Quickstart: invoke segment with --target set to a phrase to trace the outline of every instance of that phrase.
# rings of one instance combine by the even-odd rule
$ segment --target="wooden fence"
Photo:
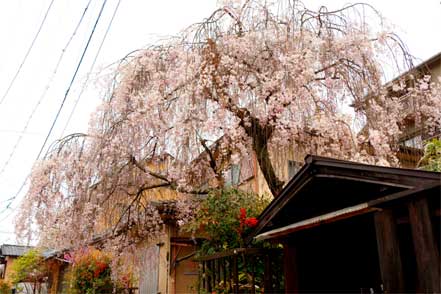
[[[279,293],[283,292],[283,275],[281,266],[282,262],[282,250],[278,249],[241,248],[231,250],[211,255],[198,257],[193,260],[199,262],[199,272],[198,293],[211,293],[215,292],[222,293]]]

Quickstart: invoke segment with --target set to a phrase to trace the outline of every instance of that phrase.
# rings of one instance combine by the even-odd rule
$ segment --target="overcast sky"
[[[63,49],[71,36],[89,0],[55,0],[34,46],[9,92],[0,106],[0,243],[15,243],[12,220],[25,188],[12,203],[10,209],[6,209],[7,199],[15,195],[26,178],[47,134],[68,86],[102,4],[104,0],[92,0],[81,25],[66,51],[55,75],[54,71]],[[188,26],[209,16],[216,6],[216,0],[121,0],[119,8],[96,63],[95,71],[121,58],[129,52],[155,42],[163,37],[175,35]],[[10,84],[27,51],[52,0],[0,0],[0,100]],[[405,42],[413,55],[422,61],[441,51],[441,7],[440,0],[367,0],[385,17],[396,26],[396,30]],[[93,38],[59,119],[49,140],[50,143],[61,137],[69,116],[81,90],[114,11],[118,4],[118,0],[108,0]],[[88,116],[101,100],[92,83],[85,91],[64,134],[87,131]],[[315,8],[325,5],[332,9],[341,7],[350,2],[337,0],[304,0],[306,7]],[[28,121],[26,132],[22,133]],[[16,144],[21,135],[20,144]]]

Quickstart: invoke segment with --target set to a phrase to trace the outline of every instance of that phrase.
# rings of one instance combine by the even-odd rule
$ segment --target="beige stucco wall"
[[[11,275],[12,271],[11,269],[14,262],[16,258],[16,257],[7,256],[6,259],[6,267],[5,276],[5,280],[11,280]]]
[[[432,76],[433,77],[441,77],[441,58],[440,58],[436,60],[429,65],[429,69]]]
[[[291,146],[283,148],[270,150],[270,155],[271,161],[273,165],[274,170],[279,179],[287,183],[289,179],[288,166],[288,161],[295,161],[303,164],[306,153],[302,149]],[[251,165],[253,170],[252,172],[253,176],[246,181],[241,182],[238,187],[242,190],[247,191],[251,191],[260,195],[267,195],[271,197],[271,193],[267,183],[257,161],[256,157],[253,155],[251,158],[246,160],[253,160]]]

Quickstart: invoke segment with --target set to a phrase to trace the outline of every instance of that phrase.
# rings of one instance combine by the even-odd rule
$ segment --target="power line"
[[[11,129],[0,129],[0,133],[6,133],[17,134],[30,135],[39,136],[44,134],[42,133],[32,132],[22,131]]]
[[[2,175],[9,164],[22,140],[27,129],[33,117],[46,95],[49,89],[51,84],[55,77],[58,71],[60,65],[65,53],[70,45],[70,44],[77,32],[91,3],[91,0],[89,0],[75,28],[68,41],[62,50],[62,52],[59,57],[57,63],[51,76],[50,77],[48,82],[43,92],[40,96],[30,115],[27,120],[23,129],[13,147],[7,159],[3,165],[2,169],[0,171],[0,175]]]
[[[24,57],[15,74],[8,87],[2,97],[0,101],[0,105],[1,105],[9,93],[17,78],[30,53],[41,31],[43,26],[46,21],[48,15],[55,0],[52,0],[49,5],[47,9],[43,19],[38,29],[36,34],[33,39]]]
[[[39,159],[50,136],[56,123],[63,108],[68,95],[77,75],[80,67],[82,63],[90,43],[100,19],[103,11],[108,0],[104,0],[97,18],[89,37],[80,59],[73,75],[69,85],[66,91],[60,106],[55,117],[43,144],[41,147],[36,159],[37,160]]]
[[[39,159],[50,136],[57,121],[72,86],[78,73],[78,72],[88,48],[97,26],[101,17],[103,11],[108,0],[104,0],[96,20],[85,47],[76,68],[69,85],[66,91],[60,106],[55,117],[53,122],[46,137],[44,141],[34,162],[33,167],[38,159]],[[5,209],[9,209],[14,199],[16,199],[26,184],[27,181],[30,176],[30,172],[26,177],[16,194],[10,198],[11,200]],[[0,214],[4,212],[3,210]]]
[[[79,101],[81,99],[82,95],[84,92],[91,73],[92,72],[98,57],[100,53],[104,43],[112,25],[114,19],[120,6],[121,0],[118,0],[118,2],[115,8],[112,16],[108,26],[96,54],[92,64],[89,70],[80,92],[70,113],[67,121],[63,129],[61,138],[64,134],[66,130],[75,111]]]
[[[1,215],[8,210],[11,209],[11,212],[1,219],[0,218],[0,223],[1,223],[10,217],[14,212],[16,208],[12,209],[9,207],[6,208],[0,212],[0,216]]]

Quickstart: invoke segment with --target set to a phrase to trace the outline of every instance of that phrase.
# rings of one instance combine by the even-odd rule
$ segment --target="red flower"
[[[240,208],[240,219],[242,220],[246,218],[246,209],[244,208]]]
[[[251,228],[251,227],[255,227],[257,225],[258,221],[255,217],[253,217],[246,219],[245,222],[246,225]]]
[[[107,264],[99,261],[96,262],[96,267],[94,273],[94,277],[97,278],[98,278],[101,273],[105,271],[104,270],[109,266]]]

